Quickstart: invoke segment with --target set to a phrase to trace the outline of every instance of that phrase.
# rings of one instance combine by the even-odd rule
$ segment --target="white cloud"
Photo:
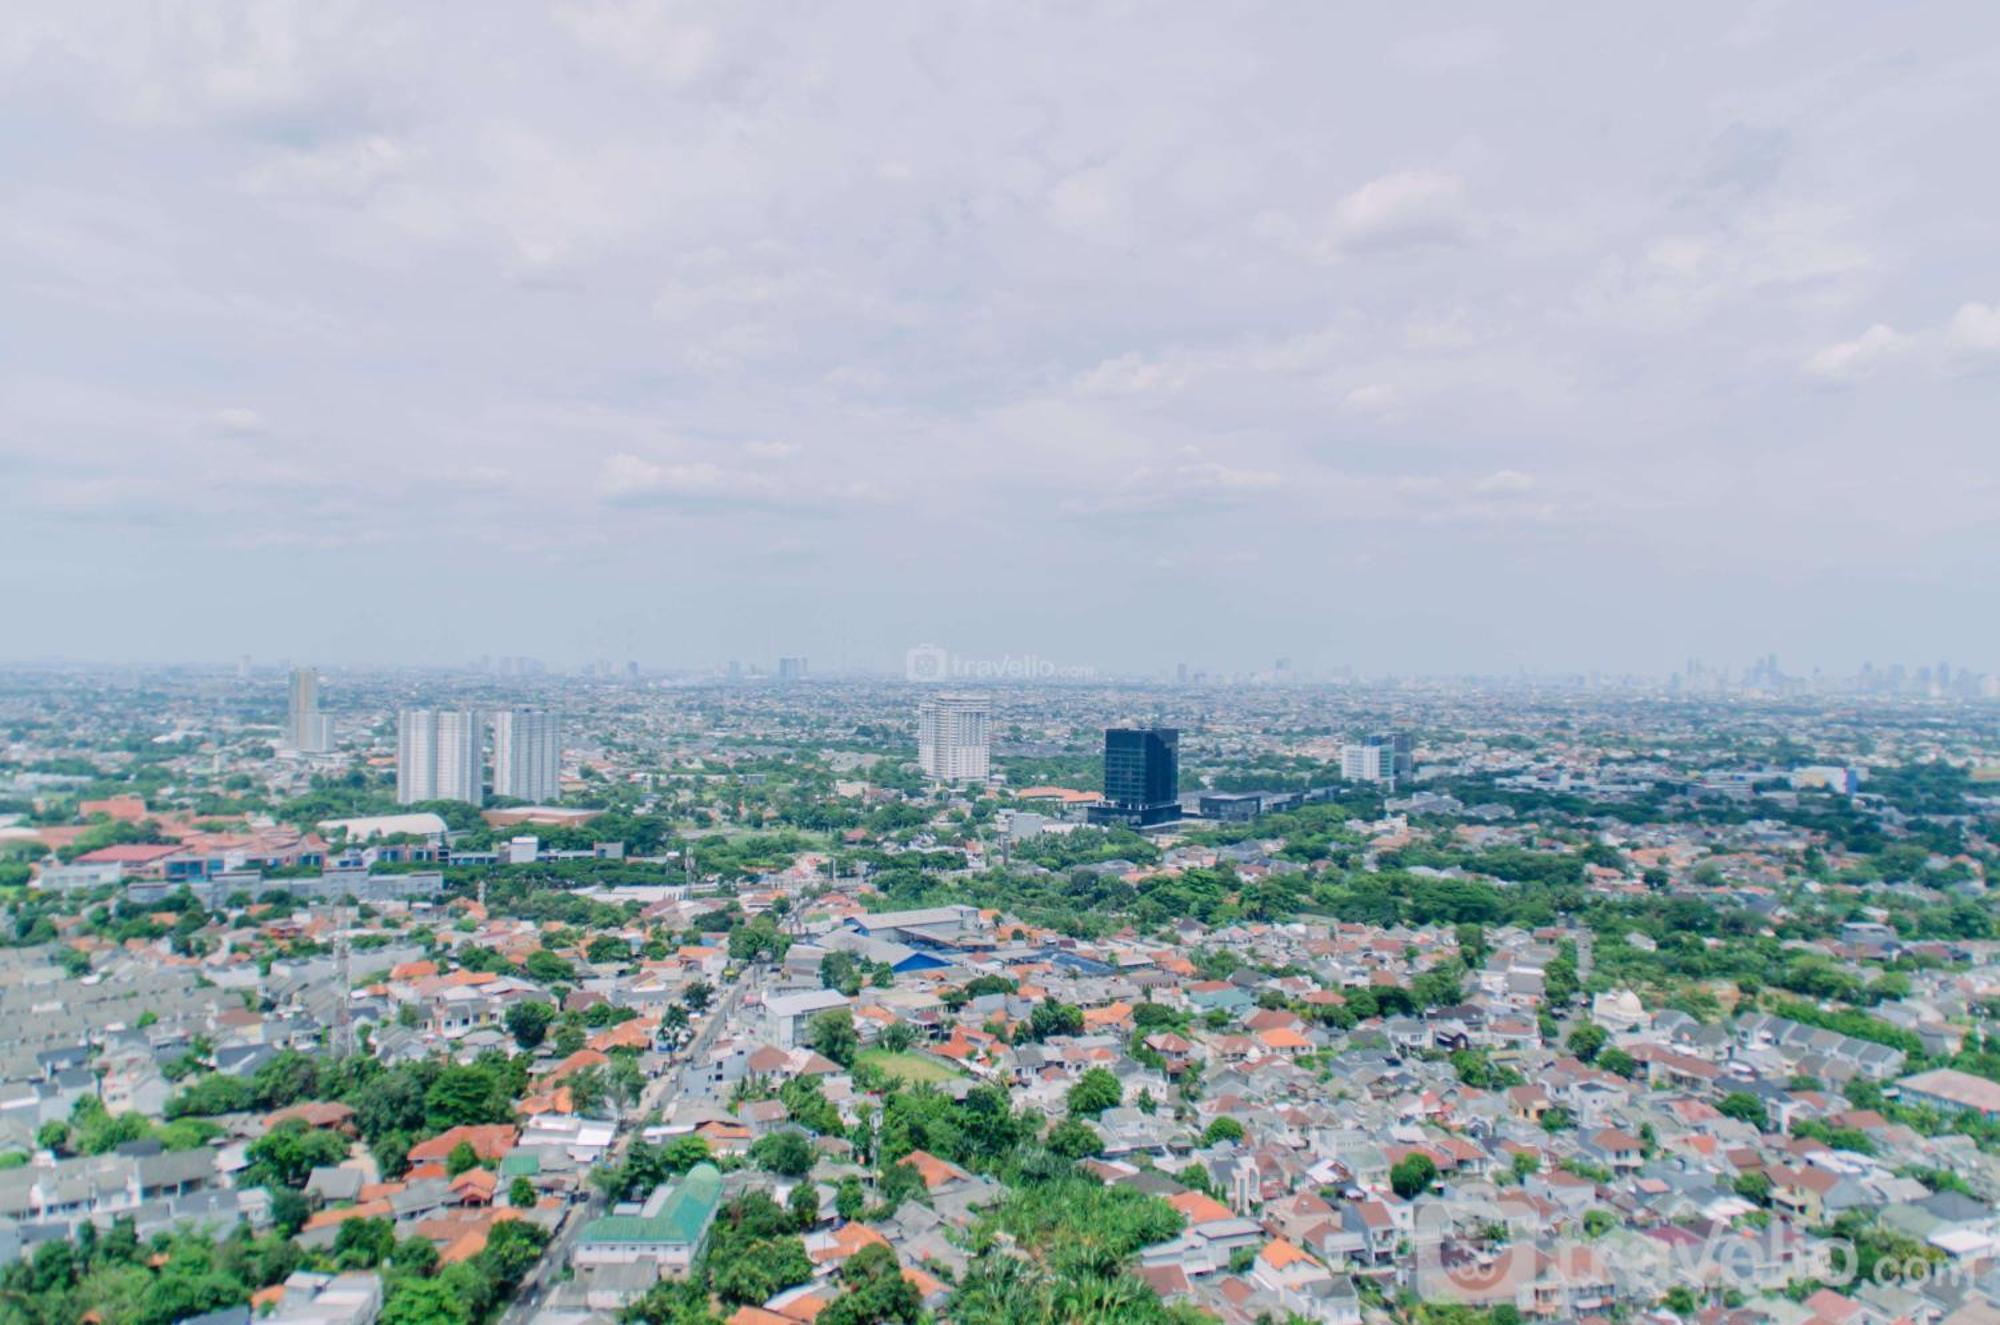
[[[2000,354],[2000,306],[1968,302],[1958,309],[1947,326],[1946,333],[1951,348],[1962,353],[1974,355]]]
[[[564,5],[556,11],[558,20],[580,45],[593,52],[606,55],[674,89],[691,88],[716,70],[719,60],[719,35],[708,25],[685,21],[686,8],[655,0],[598,0]]]
[[[1501,469],[1481,478],[1473,487],[1476,492],[1487,494],[1517,494],[1532,490],[1535,485],[1532,475],[1510,469]]]
[[[1414,37],[1399,44],[1395,54],[1402,64],[1424,73],[1456,73],[1495,63],[1505,46],[1499,35],[1489,27],[1467,27]]]
[[[711,462],[661,463],[627,453],[618,453],[606,459],[600,467],[596,487],[599,496],[613,505],[629,505],[683,502],[690,504],[726,503],[767,495],[766,486],[756,476],[727,470]]]
[[[1461,242],[1466,237],[1469,223],[1463,181],[1455,175],[1431,171],[1406,171],[1373,180],[1343,197],[1334,208],[1325,245],[1334,252],[1353,252]]]
[[[266,430],[266,423],[262,415],[253,409],[238,407],[228,407],[216,411],[213,417],[216,425],[223,432],[234,435],[246,436],[259,434]]]
[[[1849,382],[1871,375],[1885,363],[1906,353],[1913,343],[1910,337],[1885,324],[1876,323],[1852,340],[1828,345],[1809,356],[1802,367],[1807,376],[1830,382]]]
[[[1283,476],[1273,471],[1242,468],[1190,458],[1183,463],[1164,466],[1145,465],[1124,475],[1109,487],[1096,492],[1071,496],[1062,503],[1064,511],[1075,516],[1130,515],[1171,511],[1190,513],[1217,510],[1282,486]]]
[[[1058,181],[1049,192],[1045,212],[1049,222],[1057,228],[1096,243],[1115,244],[1124,242],[1131,233],[1131,219],[1126,197],[1118,180],[1107,167],[1098,166],[1078,171]]]
[[[356,199],[364,197],[384,183],[405,173],[410,164],[408,147],[392,135],[374,134],[312,146],[283,149],[244,173],[242,184],[252,194]]]
[[[1135,353],[1129,353],[1102,362],[1074,379],[1073,388],[1078,394],[1086,396],[1143,396],[1178,392],[1186,383],[1186,372],[1180,367]]]
[[[1343,399],[1344,407],[1353,413],[1376,416],[1387,415],[1400,404],[1401,394],[1396,387],[1383,383],[1374,383],[1357,387],[1347,392]]]

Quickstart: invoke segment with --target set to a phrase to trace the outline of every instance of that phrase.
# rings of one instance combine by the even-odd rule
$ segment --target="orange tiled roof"
[[[1221,1202],[1203,1193],[1190,1190],[1169,1198],[1169,1204],[1182,1214],[1190,1225],[1234,1218],[1233,1211]]]
[[[481,1160],[499,1159],[512,1150],[518,1142],[519,1130],[510,1124],[460,1125],[411,1148],[407,1157],[414,1163],[447,1159],[454,1148],[461,1142],[469,1143]]]
[[[829,1245],[811,1253],[812,1259],[819,1264],[842,1263],[865,1247],[873,1245],[891,1246],[886,1238],[867,1224],[859,1222],[851,1222],[844,1225],[832,1234]]]
[[[922,1178],[927,1189],[934,1190],[951,1182],[969,1180],[970,1175],[964,1170],[926,1151],[918,1150],[907,1154],[900,1162],[914,1167]]]
[[[353,1206],[319,1211],[310,1216],[302,1227],[302,1231],[309,1231],[338,1225],[351,1219],[377,1217],[394,1218],[393,1208],[387,1200],[377,1200],[358,1204]]]
[[[1275,1268],[1282,1269],[1294,1264],[1301,1263],[1312,1264],[1312,1258],[1299,1248],[1283,1238],[1275,1238],[1262,1249],[1261,1256],[1269,1264]]]

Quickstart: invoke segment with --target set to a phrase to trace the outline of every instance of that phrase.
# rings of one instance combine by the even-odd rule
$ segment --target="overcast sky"
[[[2000,5],[1966,4],[956,4],[87,4],[15,0],[0,33],[0,657],[456,662],[488,652],[690,665],[804,652],[816,665],[896,666],[913,643],[1116,669],[1350,664],[1365,670],[1670,669],[1691,654],[1736,665],[1772,649],[1791,667],[1936,660],[2000,670],[2000,242]]]

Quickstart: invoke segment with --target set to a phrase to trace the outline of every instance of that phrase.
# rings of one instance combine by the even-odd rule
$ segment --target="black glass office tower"
[[[1173,729],[1156,728],[1106,730],[1104,755],[1104,792],[1107,803],[1091,816],[1098,821],[1146,825],[1171,821],[1180,818],[1178,798],[1178,731]]]

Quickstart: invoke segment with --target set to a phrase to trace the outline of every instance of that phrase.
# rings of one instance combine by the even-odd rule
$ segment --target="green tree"
[[[1733,1189],[1737,1195],[1760,1206],[1768,1206],[1771,1202],[1774,1184],[1769,1175],[1761,1170],[1751,1170],[1739,1174],[1733,1183]]]
[[[516,1208],[525,1209],[534,1206],[537,1199],[536,1190],[531,1180],[526,1175],[517,1175],[510,1185],[508,1198],[509,1204]]]
[[[464,1301],[451,1285],[441,1279],[399,1278],[385,1300],[377,1325],[471,1325],[470,1303]]]
[[[542,1044],[556,1015],[554,1007],[545,1001],[519,1002],[508,1008],[504,1017],[505,1026],[521,1049],[530,1052]]]
[[[446,1159],[447,1176],[454,1178],[465,1172],[480,1166],[480,1160],[477,1151],[469,1141],[460,1141],[449,1152]]]
[[[395,1229],[391,1220],[380,1218],[349,1219],[341,1224],[336,1236],[333,1249],[336,1260],[345,1268],[372,1269],[390,1256],[395,1244]]]
[[[812,1182],[800,1182],[793,1190],[788,1200],[788,1206],[797,1228],[802,1232],[809,1230],[819,1222],[821,1211],[821,1198],[817,1188]]]
[[[871,1244],[847,1260],[840,1273],[843,1292],[819,1314],[815,1325],[885,1325],[889,1322],[915,1325],[922,1312],[922,1302],[914,1286],[904,1278],[893,1251],[881,1244]]]
[[[1615,1046],[1603,1048],[1596,1060],[1596,1066],[1630,1080],[1636,1078],[1640,1070],[1640,1064],[1629,1052]]]
[[[1578,1025],[1568,1036],[1568,1046],[1578,1059],[1586,1063],[1595,1061],[1608,1042],[1609,1036],[1603,1028],[1591,1022],[1585,1022]]]
[[[1420,1151],[1412,1151],[1392,1166],[1390,1173],[1391,1187],[1398,1196],[1408,1200],[1427,1191],[1436,1180],[1438,1171],[1434,1162],[1428,1155]]]
[[[1030,1015],[1028,1031],[1031,1040],[1042,1041],[1056,1035],[1074,1036],[1082,1033],[1084,1023],[1081,1007],[1045,999],[1036,1005]]]
[[[1096,1118],[1108,1109],[1116,1107],[1122,1102],[1122,1087],[1116,1076],[1104,1067],[1093,1067],[1086,1070],[1082,1076],[1068,1091],[1066,1101],[1069,1113],[1077,1118]]]
[[[523,966],[524,974],[536,983],[547,985],[562,983],[574,983],[576,978],[574,968],[568,960],[547,949],[538,949],[529,955]]]
[[[843,1067],[851,1067],[859,1050],[859,1040],[850,1009],[842,1007],[822,1011],[809,1020],[807,1028],[807,1043],[810,1048]]]
[[[1245,1139],[1246,1133],[1241,1121],[1226,1115],[1221,1115],[1212,1120],[1202,1135],[1202,1146],[1211,1146],[1225,1142],[1240,1143]]]
[[[291,1118],[280,1123],[250,1145],[246,1154],[250,1163],[241,1180],[246,1187],[272,1183],[289,1188],[302,1187],[316,1167],[337,1165],[347,1155],[347,1144],[338,1133],[308,1128],[301,1119]]]
[[[810,1172],[816,1160],[813,1146],[802,1132],[783,1128],[757,1140],[750,1149],[750,1157],[760,1168],[783,1177],[799,1178]]]
[[[486,1066],[453,1064],[442,1069],[425,1093],[423,1103],[425,1127],[432,1132],[446,1131],[455,1126],[505,1122],[512,1118],[512,1093],[507,1082]]]
[[[1047,1140],[1048,1150],[1070,1160],[1082,1159],[1099,1154],[1103,1151],[1103,1141],[1097,1131],[1087,1123],[1078,1118],[1068,1118],[1057,1124],[1051,1130]]]
[[[722,1320],[713,1309],[709,1292],[705,1285],[693,1279],[667,1279],[657,1283],[629,1309],[627,1318],[642,1325],[722,1325]]]
[[[1756,1096],[1746,1092],[1736,1091],[1727,1093],[1715,1107],[1725,1116],[1751,1125],[1762,1131],[1769,1127],[1767,1111],[1762,1101]]]

